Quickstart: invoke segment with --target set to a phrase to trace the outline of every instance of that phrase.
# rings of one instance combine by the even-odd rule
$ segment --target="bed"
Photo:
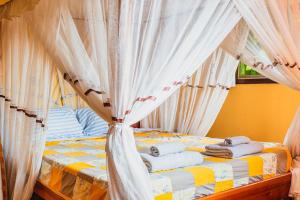
[[[156,200],[181,199],[222,199],[226,198],[235,199],[241,199],[242,194],[246,195],[244,199],[251,197],[251,191],[253,198],[261,193],[270,199],[278,199],[286,197],[290,181],[290,175],[289,171],[291,163],[291,158],[289,152],[283,145],[276,143],[263,143],[265,148],[263,152],[258,154],[246,156],[238,159],[227,159],[205,156],[204,162],[199,166],[193,166],[172,170],[150,173],[151,181]],[[89,200],[100,199],[104,199],[108,196],[107,187],[105,144],[105,138],[87,138],[47,142],[44,154],[38,182],[35,192],[46,199],[85,199]],[[185,143],[188,150],[200,152],[204,150],[205,145],[217,143],[221,141],[221,139],[165,133],[154,131],[148,132],[139,132],[135,133],[137,148],[140,150],[147,146],[157,143],[169,141],[175,141]]]

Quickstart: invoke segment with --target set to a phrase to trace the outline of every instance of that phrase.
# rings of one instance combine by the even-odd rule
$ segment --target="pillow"
[[[78,135],[78,136],[82,135],[83,131],[83,129],[76,117],[76,113],[74,112],[72,108],[67,107],[63,107],[61,108],[57,108],[49,109],[48,115],[48,119],[47,123],[48,127],[47,132],[47,140],[55,138],[64,138],[64,136],[73,135]]]
[[[108,131],[108,125],[106,121],[105,121],[95,113],[95,112],[88,108],[80,108],[82,109],[77,109],[76,114],[77,118],[79,122],[83,128],[83,133],[90,136],[100,136],[106,134]]]

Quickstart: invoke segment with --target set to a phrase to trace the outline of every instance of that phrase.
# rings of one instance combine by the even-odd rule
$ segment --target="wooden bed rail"
[[[227,200],[225,199],[232,200],[278,200],[289,199],[288,195],[291,182],[291,174],[290,172],[285,174],[276,176],[276,177],[261,181],[247,185],[221,192],[205,197],[197,199],[199,200]]]
[[[289,199],[288,196],[291,180],[291,172],[281,175],[265,180],[243,186],[214,194],[206,197],[199,198],[196,200],[282,200]],[[46,200],[69,200],[69,198],[63,197],[56,193],[39,182],[37,182],[34,191],[37,195]]]

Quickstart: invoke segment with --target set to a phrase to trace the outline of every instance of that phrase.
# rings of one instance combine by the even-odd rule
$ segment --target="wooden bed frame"
[[[278,200],[289,199],[288,195],[291,182],[291,174],[290,172],[285,174],[276,176],[276,177],[247,185],[222,192],[218,193],[202,198],[198,199],[201,200],[222,200],[226,199],[231,200]]]
[[[291,174],[290,172],[272,178],[236,188],[221,192],[205,197],[200,198],[197,200],[222,200],[226,199],[233,200],[282,200],[289,199],[288,196],[291,180]],[[56,193],[39,182],[37,182],[34,191],[38,196],[46,200],[69,200],[69,198],[63,197]]]

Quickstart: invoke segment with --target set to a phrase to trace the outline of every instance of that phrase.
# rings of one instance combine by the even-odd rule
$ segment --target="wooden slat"
[[[61,196],[58,194],[57,194],[47,187],[41,183],[39,182],[37,182],[34,189],[34,193],[41,197],[42,198],[46,200],[65,200],[65,198]]]
[[[291,173],[287,173],[285,174],[276,176],[276,177],[251,184],[221,192],[205,197],[200,198],[197,200],[222,200],[226,199],[233,200],[276,200],[287,199],[290,185],[291,181]],[[37,183],[34,192],[41,197],[46,200],[63,200],[68,199],[55,193],[50,189],[38,182]]]
[[[288,194],[290,186],[291,180],[291,173],[285,173],[287,174],[277,176],[273,178],[265,180],[251,184],[236,188],[226,191],[217,193],[206,197],[200,198],[198,199],[201,200],[222,200],[226,199],[235,200],[277,200],[284,199],[288,198]]]

